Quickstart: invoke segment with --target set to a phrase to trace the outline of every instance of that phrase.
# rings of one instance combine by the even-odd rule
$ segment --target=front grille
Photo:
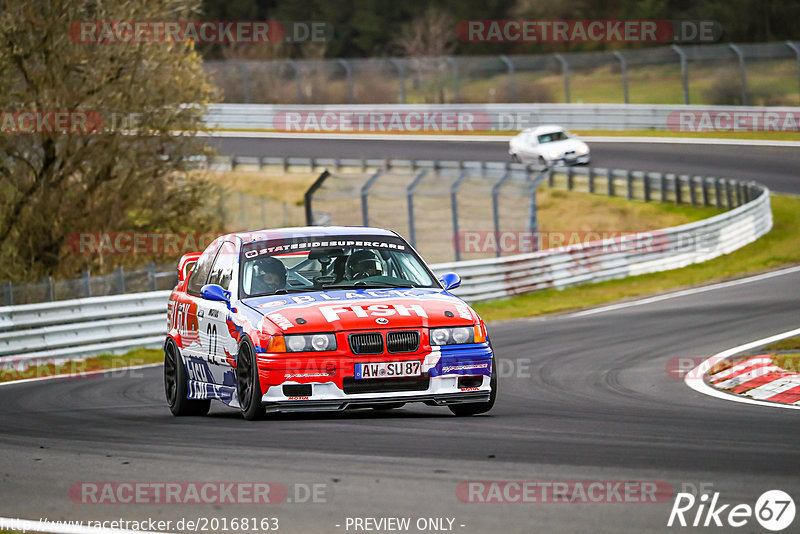
[[[381,333],[357,333],[349,335],[349,344],[353,354],[379,354],[383,352],[383,338]]]
[[[426,374],[421,377],[401,378],[392,378],[358,379],[351,377],[343,378],[343,390],[345,394],[372,393],[384,393],[404,391],[424,391],[428,389],[430,381],[429,375]]]
[[[387,348],[388,352],[393,353],[414,352],[419,348],[420,336],[418,331],[402,331],[400,332],[391,332],[387,334]]]

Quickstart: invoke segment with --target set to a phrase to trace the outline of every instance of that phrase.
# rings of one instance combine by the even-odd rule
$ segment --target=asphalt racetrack
[[[800,149],[793,147],[768,147],[694,144],[599,142],[589,144],[592,151],[592,166],[604,168],[665,172],[758,181],[766,185],[773,191],[800,194]],[[210,143],[221,154],[244,156],[318,157],[325,158],[380,158],[460,160],[509,161],[507,141],[477,142],[377,140],[240,138],[215,138]]]
[[[455,531],[466,534],[492,532],[658,532],[708,530],[667,526],[674,493],[656,502],[465,503],[458,485],[471,481],[524,481],[548,483],[564,481],[654,481],[676,492],[700,488],[719,493],[719,503],[753,505],[765,490],[780,489],[796,495],[800,464],[800,429],[796,411],[747,405],[700,395],[668,372],[677,358],[701,358],[749,341],[796,328],[800,314],[800,270],[795,269],[777,275],[653,302],[607,310],[589,315],[562,315],[490,324],[488,330],[499,358],[500,396],[492,413],[470,418],[456,418],[446,409],[412,405],[387,413],[363,410],[344,413],[280,416],[253,423],[244,421],[237,412],[216,404],[207,418],[173,418],[165,405],[161,367],[111,373],[100,376],[0,386],[0,476],[4,489],[0,516],[33,519],[172,519],[278,517],[281,533],[366,532],[355,528],[354,518],[411,517],[411,532]],[[625,159],[622,146],[595,146],[596,165],[648,169],[684,165],[694,173],[742,178],[764,165],[763,172],[750,176],[780,191],[798,191],[791,163],[798,158],[791,150],[672,145],[668,153],[653,145],[643,145]],[[85,504],[73,488],[85,482],[172,482],[177,481],[278,482],[288,489],[287,498],[278,504]],[[417,145],[416,153],[402,153],[402,143],[388,147],[396,152],[384,156],[502,159],[503,146]],[[249,147],[264,146],[260,155],[334,155],[340,147],[332,142],[289,144],[225,140],[222,147],[247,156]],[[375,157],[382,144],[367,143],[338,155]],[[437,528],[417,528],[419,518],[445,518]],[[740,532],[764,532],[753,517]],[[316,484],[317,499],[309,499],[307,489]],[[697,507],[685,516],[693,521]],[[733,528],[710,528],[727,533]]]

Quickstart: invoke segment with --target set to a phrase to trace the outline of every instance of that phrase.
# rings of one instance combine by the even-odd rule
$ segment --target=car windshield
[[[379,288],[440,287],[429,271],[404,240],[392,236],[313,236],[305,237],[253,242],[243,245],[241,255],[240,298],[278,294],[348,288],[358,289]]]
[[[538,138],[539,143],[546,143],[564,140],[568,139],[569,137],[565,131],[561,131],[551,133],[539,135]]]

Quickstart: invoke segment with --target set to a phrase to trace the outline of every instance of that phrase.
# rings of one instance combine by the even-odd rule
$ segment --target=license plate
[[[355,379],[376,378],[391,378],[417,376],[421,375],[421,361],[400,361],[398,362],[360,363],[355,364]]]

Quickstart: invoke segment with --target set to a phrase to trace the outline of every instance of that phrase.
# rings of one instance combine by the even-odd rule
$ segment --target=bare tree
[[[83,42],[70,31],[81,21],[152,21],[182,19],[194,15],[199,0],[120,0],[109,2],[86,0],[5,0],[0,17],[0,103],[5,127],[0,135],[0,279],[28,280],[47,275],[72,275],[84,268],[98,267],[98,258],[71,253],[66,241],[73,232],[203,230],[212,220],[203,211],[205,184],[187,178],[187,156],[201,153],[203,145],[194,134],[203,129],[204,105],[212,99],[214,90],[205,80],[201,60],[190,42]],[[25,115],[43,119],[36,129],[24,130],[14,120]],[[67,127],[53,128],[54,117],[67,115]]]
[[[442,58],[452,53],[455,47],[455,21],[450,13],[431,5],[424,13],[405,26],[400,34],[394,41],[394,46],[399,50],[401,54],[411,58],[410,65],[412,72],[414,86],[422,91],[425,96],[426,100],[431,100],[431,94],[435,95],[432,99],[438,103],[444,103],[446,99],[445,91],[449,77],[449,64]]]

